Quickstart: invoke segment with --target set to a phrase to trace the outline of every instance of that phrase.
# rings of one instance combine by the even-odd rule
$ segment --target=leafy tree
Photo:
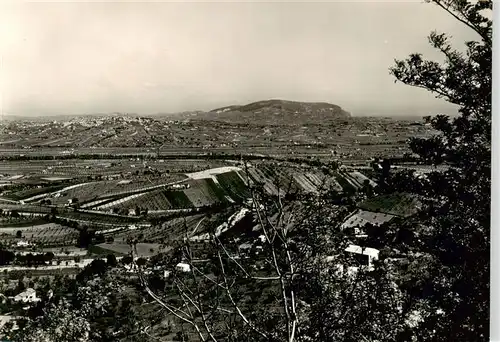
[[[94,278],[95,275],[101,276],[105,274],[107,270],[107,264],[105,260],[99,259],[94,259],[89,265],[85,266],[83,270],[77,275],[76,280],[81,283],[82,283],[90,279]]]
[[[116,257],[114,254],[108,254],[106,258],[107,262],[107,264],[111,267],[116,267],[118,264]]]
[[[44,257],[45,261],[49,262],[53,260],[54,256],[54,253],[52,252],[48,252],[46,253],[45,253]]]
[[[148,261],[144,258],[141,257],[137,259],[136,264],[139,266],[145,266],[147,262]]]
[[[128,256],[124,256],[121,260],[122,263],[126,265],[128,265],[132,263],[133,262],[133,258],[131,256],[127,255]]]
[[[22,231],[20,230],[19,229],[16,233],[16,237],[18,238],[22,238]]]
[[[444,172],[434,172],[422,178],[410,173],[393,175],[389,181],[389,187],[396,188],[405,184],[424,199],[424,207],[419,216],[420,223],[425,227],[418,231],[420,239],[413,239],[412,249],[436,260],[436,265],[425,280],[427,287],[433,289],[428,295],[429,306],[424,323],[426,327],[425,332],[420,335],[420,340],[452,341],[478,341],[487,339],[489,326],[489,263],[491,140],[492,22],[488,17],[492,9],[492,1],[439,0],[432,1],[477,34],[478,40],[466,42],[466,51],[462,53],[452,47],[446,34],[432,32],[428,39],[431,45],[442,52],[445,58],[444,64],[426,60],[419,54],[411,54],[407,60],[397,60],[391,72],[400,82],[428,90],[438,97],[458,106],[460,115],[452,119],[443,115],[425,118],[440,134],[428,139],[410,139],[410,148],[425,161],[437,164],[446,163],[450,168]]]
[[[4,249],[0,250],[0,265],[4,265],[9,264],[15,260],[15,255],[12,251],[2,250]]]
[[[26,288],[25,284],[23,280],[23,279],[20,278],[18,281],[18,283],[16,287],[16,292],[19,293],[25,290]]]
[[[33,320],[28,321],[24,328],[17,331],[9,332],[12,337],[12,341],[35,342],[66,341],[75,341],[82,342],[87,341],[90,334],[90,325],[88,321],[77,312],[65,301],[58,304],[50,303],[44,311],[44,315],[40,316]]]
[[[107,262],[101,259],[94,259],[89,266],[92,271],[93,274],[96,274],[101,275],[105,273],[107,268]]]
[[[19,341],[28,342],[33,341],[48,342],[57,341],[61,342],[90,341],[122,341],[124,336],[138,334],[138,327],[139,319],[133,309],[133,305],[137,303],[131,298],[127,294],[122,283],[103,275],[104,276],[77,283],[74,279],[64,278],[57,288],[62,289],[64,297],[60,299],[46,299],[41,304],[39,310],[32,310],[28,311],[26,324],[23,330],[7,331],[13,341]],[[139,339],[144,342],[147,339]]]
[[[86,227],[84,227],[80,230],[79,234],[78,245],[80,248],[87,248],[92,242],[93,237],[94,239],[95,234],[93,231],[89,231]]]

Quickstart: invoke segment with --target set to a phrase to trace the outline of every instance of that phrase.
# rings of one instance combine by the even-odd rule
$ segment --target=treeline
[[[379,158],[379,160],[385,160],[391,164],[392,165],[410,164],[411,165],[431,165],[436,164],[431,160],[427,160],[417,156],[413,156],[408,154],[406,154],[400,157],[395,157]]]
[[[44,216],[44,218],[47,222],[59,224],[63,226],[64,226],[77,229],[79,228],[79,225],[77,221],[58,217],[53,214],[54,215],[48,215]]]
[[[212,203],[214,204],[198,207],[183,208],[183,211],[173,212],[166,214],[158,214],[148,218],[148,222],[155,226],[173,219],[185,217],[202,213],[206,214],[210,216],[224,211],[230,208],[234,209],[239,208],[240,204],[231,204],[220,202]]]
[[[305,164],[310,166],[319,167],[327,166],[332,168],[334,170],[338,168],[338,163],[334,161],[329,160],[327,161],[323,161],[317,158],[313,158],[312,156],[308,156],[307,158],[284,158],[284,162],[285,161],[292,163],[296,163]]]
[[[12,251],[1,249],[0,252],[0,265],[4,266],[5,265],[10,265],[14,263],[20,265],[25,266],[44,265],[48,262],[52,261],[55,255],[51,252],[44,253],[40,253],[32,254],[34,253],[22,254],[16,254]]]

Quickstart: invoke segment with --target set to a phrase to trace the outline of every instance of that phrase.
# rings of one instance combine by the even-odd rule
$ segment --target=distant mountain
[[[274,99],[255,102],[244,105],[232,105],[216,109],[203,113],[199,113],[189,116],[189,119],[222,121],[234,123],[250,123],[266,125],[280,125],[295,124],[318,123],[323,123],[342,118],[348,118],[352,115],[339,106],[334,104],[318,102],[299,102]]]

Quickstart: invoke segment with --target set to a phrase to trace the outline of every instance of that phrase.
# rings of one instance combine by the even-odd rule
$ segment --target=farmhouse
[[[368,270],[373,268],[373,262],[379,258],[379,250],[377,249],[367,247],[363,247],[356,245],[349,245],[344,251],[348,253],[353,255],[355,259],[360,265],[364,266],[368,266]]]
[[[363,235],[362,229],[365,225],[370,224],[375,226],[379,226],[383,224],[392,220],[396,216],[388,214],[371,212],[359,209],[353,213],[349,216],[347,218],[341,226],[340,228],[343,230],[348,229],[354,229],[355,235]]]
[[[37,302],[41,300],[41,298],[38,298],[36,295],[36,291],[32,288],[28,288],[27,290],[17,295],[12,299],[17,302],[21,302],[25,303],[30,302]]]
[[[21,248],[31,246],[31,245],[32,244],[27,241],[21,240],[23,241],[19,241],[16,243],[16,247]]]
[[[138,270],[138,266],[135,264],[130,264],[128,265],[124,265],[125,270],[126,268],[127,273],[136,273]]]
[[[333,266],[334,270],[340,274],[344,274],[345,271],[347,275],[352,276],[356,274],[360,267],[365,267],[370,271],[374,269],[373,262],[379,259],[379,250],[372,248],[367,247],[363,247],[356,245],[349,245],[345,250],[346,254],[347,252],[348,259],[347,263],[340,263]],[[331,262],[335,260],[335,256],[328,256],[324,261]]]
[[[176,270],[184,272],[190,272],[191,270],[191,268],[189,264],[185,263],[178,263],[176,266]]]
[[[240,252],[246,251],[247,252],[251,250],[253,246],[251,245],[253,244],[248,243],[244,243],[240,245],[239,244],[238,248]]]
[[[189,264],[180,262],[175,267],[175,268],[177,271],[184,272],[186,273],[191,271],[191,268]],[[171,271],[169,270],[164,270],[164,277],[165,279],[170,277],[171,273]]]

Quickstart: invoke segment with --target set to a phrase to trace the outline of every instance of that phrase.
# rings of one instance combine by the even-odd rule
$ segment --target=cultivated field
[[[56,224],[48,223],[39,225],[24,227],[1,227],[0,232],[1,236],[0,241],[5,242],[16,242],[17,240],[15,237],[18,231],[21,231],[22,235],[22,240],[39,245],[52,246],[62,246],[75,244],[78,237],[78,232],[76,229]]]

